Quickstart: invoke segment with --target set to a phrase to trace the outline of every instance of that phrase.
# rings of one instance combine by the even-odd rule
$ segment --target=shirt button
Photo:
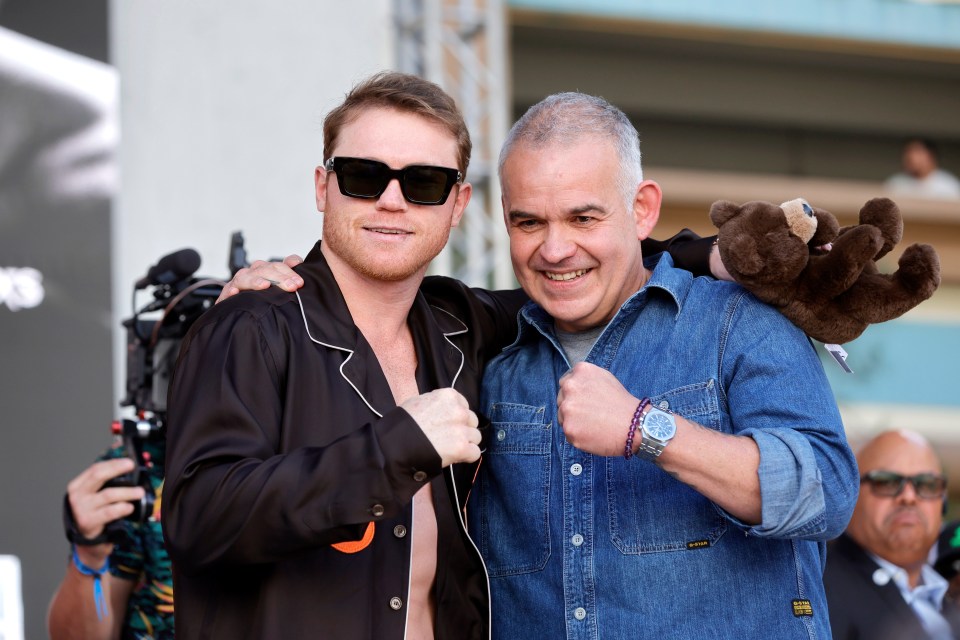
[[[404,525],[396,525],[393,530],[394,535],[398,538],[402,538],[406,536],[407,530]]]
[[[575,462],[570,468],[570,473],[575,476],[581,475],[583,468],[581,464]]]
[[[580,546],[583,544],[584,540],[583,536],[579,534],[576,534],[572,536],[571,541],[574,546]]]
[[[587,614],[586,610],[582,607],[578,607],[574,612],[574,617],[578,620],[584,620]]]
[[[416,482],[423,482],[427,477],[427,476],[426,472],[422,471],[418,471],[414,473],[413,478]]]
[[[389,604],[390,608],[394,610],[398,610],[402,608],[403,604],[402,599],[398,597],[394,597],[390,599]]]
[[[379,504],[374,504],[371,509],[372,516],[378,517],[383,516],[385,511],[383,506]]]
[[[502,441],[506,438],[506,434],[505,430],[499,430],[496,435],[498,441]]]
[[[658,408],[665,411],[669,410],[669,402],[665,400],[658,402]]]

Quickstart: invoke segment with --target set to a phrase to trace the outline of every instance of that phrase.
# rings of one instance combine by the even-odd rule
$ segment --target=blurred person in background
[[[145,490],[142,486],[103,486],[108,482],[133,471],[135,464],[117,443],[101,460],[94,463],[69,482],[64,505],[64,521],[71,548],[66,573],[53,598],[48,613],[48,630],[52,640],[89,640],[140,639],[169,640],[174,634],[172,573],[162,534],[160,518],[160,500],[144,502]],[[153,494],[159,497],[162,488],[166,445],[161,435],[144,442],[153,465],[148,475]],[[141,514],[134,513],[135,509],[148,509]]]
[[[885,187],[897,195],[930,198],[960,198],[960,180],[951,173],[939,167],[939,150],[933,141],[923,138],[912,138],[904,144],[901,157],[902,171],[895,174],[886,180]]]
[[[858,453],[861,482],[859,498],[846,532],[828,547],[826,571],[824,577],[833,635],[837,640],[852,639],[891,640],[948,639],[960,637],[960,609],[946,595],[949,583],[928,563],[931,550],[940,535],[947,483],[941,463],[928,441],[913,431],[893,430],[881,433],[862,446]]]

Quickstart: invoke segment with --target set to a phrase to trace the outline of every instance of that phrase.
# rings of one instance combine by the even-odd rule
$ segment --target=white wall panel
[[[113,219],[114,307],[118,318],[129,316],[131,284],[164,254],[187,246],[199,250],[203,260],[199,274],[226,277],[230,232],[243,230],[250,259],[306,253],[319,237],[322,223],[313,199],[313,168],[322,160],[322,117],[359,79],[393,64],[395,50],[390,0],[350,3],[310,0],[285,0],[281,2],[169,0],[162,2],[111,1],[112,53],[121,78],[121,185]],[[117,378],[124,371],[117,348]]]

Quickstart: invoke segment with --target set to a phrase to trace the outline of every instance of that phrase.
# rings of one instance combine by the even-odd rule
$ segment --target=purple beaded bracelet
[[[649,397],[643,397],[639,403],[634,413],[629,427],[624,450],[624,457],[627,461],[634,455],[633,448],[633,443],[637,428],[638,428],[643,411],[650,403]]]

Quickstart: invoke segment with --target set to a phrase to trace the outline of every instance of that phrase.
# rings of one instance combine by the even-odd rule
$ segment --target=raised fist
[[[481,433],[478,427],[478,417],[470,408],[465,396],[451,388],[442,388],[409,399],[400,405],[404,409],[412,416],[441,457],[443,467],[458,462],[473,462],[480,458]]]

